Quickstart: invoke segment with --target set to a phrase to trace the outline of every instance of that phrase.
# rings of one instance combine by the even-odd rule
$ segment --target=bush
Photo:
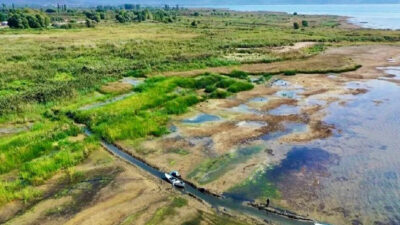
[[[96,21],[88,19],[86,19],[86,27],[90,28],[94,28],[96,24]]]
[[[294,70],[289,70],[282,72],[285,74],[283,75],[289,76],[296,75],[297,72]]]
[[[202,76],[201,77],[196,79],[196,88],[199,89],[206,88],[208,86],[216,84],[217,82],[221,80],[221,77],[217,75],[211,74],[206,74]]]
[[[227,88],[234,83],[236,82],[232,79],[224,79],[220,81],[216,84],[216,87],[221,88]]]
[[[130,70],[127,72],[126,72],[124,76],[129,77],[144,78],[146,77],[146,72],[148,71],[144,70],[140,70],[141,69],[137,70]]]
[[[254,87],[253,84],[246,82],[237,82],[233,84],[227,89],[229,92],[236,93],[242,91],[244,91],[252,89]]]
[[[229,93],[227,91],[219,89],[218,89],[214,91],[210,94],[210,98],[221,99],[225,98],[229,96]]]
[[[206,93],[210,93],[216,90],[217,88],[216,89],[215,85],[210,85],[206,87],[205,90]]]
[[[229,75],[228,73],[228,76],[237,78],[242,79],[247,79],[248,77],[248,73],[243,71],[236,70],[232,71]]]
[[[11,28],[21,29],[36,28],[43,28],[47,27],[50,23],[50,20],[48,16],[38,11],[30,11],[29,13],[22,11],[13,11],[15,12],[11,13],[9,18],[8,19],[8,26]]]
[[[299,29],[300,27],[298,23],[296,22],[293,23],[293,28],[295,29]]]
[[[308,27],[308,21],[304,20],[302,22],[302,26],[304,27]]]

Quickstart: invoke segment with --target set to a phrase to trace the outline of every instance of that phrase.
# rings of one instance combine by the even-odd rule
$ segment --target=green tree
[[[8,20],[8,18],[7,14],[4,13],[0,13],[0,22]]]
[[[293,23],[293,28],[295,29],[299,29],[300,27],[298,23],[296,22]]]
[[[90,28],[94,28],[96,23],[94,20],[86,19],[86,27]]]
[[[304,20],[302,20],[302,26],[304,27],[308,27],[308,21]]]

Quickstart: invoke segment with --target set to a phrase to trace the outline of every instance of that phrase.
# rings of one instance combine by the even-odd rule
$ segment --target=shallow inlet
[[[203,192],[191,185],[187,184],[184,190],[180,190],[182,193],[191,195],[202,200],[206,202],[218,210],[222,207],[231,210],[239,212],[245,214],[257,217],[263,220],[284,225],[299,225],[314,224],[314,222],[308,221],[302,221],[291,219],[281,216],[256,209],[256,208],[244,205],[244,203],[246,202],[227,197],[219,197]],[[121,150],[116,146],[110,143],[101,140],[101,145],[113,154],[129,163],[138,167],[143,170],[160,179],[163,179],[165,173],[157,169],[132,156]],[[92,132],[85,128],[85,132],[88,136],[92,135]]]

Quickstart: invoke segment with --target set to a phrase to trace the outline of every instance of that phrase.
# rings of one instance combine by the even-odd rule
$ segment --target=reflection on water
[[[366,94],[354,96],[343,96],[348,102],[344,105],[337,103],[330,104],[326,110],[327,115],[324,120],[327,124],[334,124],[337,132],[332,137],[322,140],[314,140],[300,146],[286,144],[278,145],[274,151],[288,151],[287,156],[281,163],[271,169],[266,169],[262,176],[257,178],[242,188],[233,189],[234,195],[252,199],[265,197],[262,190],[276,187],[293,210],[317,210],[322,214],[340,215],[355,224],[400,224],[400,154],[400,99],[400,87],[393,83],[381,80],[373,80],[365,82],[350,82],[346,88],[365,88],[369,90]],[[293,124],[284,130],[264,135],[262,139],[271,142],[297,129],[302,130],[306,127],[301,124]]]
[[[209,122],[217,121],[221,119],[219,116],[208,114],[202,113],[192,118],[186,119],[185,119],[181,122],[193,124],[198,124],[202,123]]]
[[[289,105],[283,104],[285,105],[282,105],[277,108],[270,110],[268,113],[272,115],[289,115],[296,114],[300,113],[300,107],[296,106]]]
[[[144,82],[144,79],[135,78],[131,77],[126,77],[122,79],[121,82],[130,84],[135,87]]]
[[[381,68],[377,68],[384,71],[386,71],[384,72],[390,75],[389,77],[385,77],[385,79],[396,79],[396,80],[400,79],[400,67],[383,67],[385,68],[379,67]]]
[[[135,92],[132,92],[125,94],[114,97],[106,100],[102,102],[99,102],[84,106],[78,109],[81,110],[88,110],[104,106],[118,101],[126,99],[126,98],[131,96],[135,94]]]
[[[268,98],[264,97],[257,97],[250,99],[249,103],[250,102],[251,103],[264,103],[268,102]]]
[[[363,217],[374,216],[376,220],[391,224],[400,224],[400,219],[395,212],[400,212],[400,183],[397,179],[400,169],[400,153],[399,149],[400,143],[399,135],[400,127],[400,102],[398,98],[400,94],[400,89],[397,85],[384,81],[373,80],[360,85],[370,87],[370,92],[359,96],[344,107],[336,104],[331,105],[328,110],[329,114],[325,121],[334,124],[341,132],[324,143],[330,151],[339,153],[343,156],[339,166],[331,168],[331,172],[340,179],[329,185],[321,193],[321,197],[329,199],[334,197],[350,210],[359,211]],[[341,192],[343,184],[347,186],[347,191]],[[378,106],[373,100],[382,101]]]
[[[285,122],[284,125],[284,130],[277,131],[268,133],[262,136],[261,139],[265,141],[275,140],[283,136],[293,133],[303,132],[307,129],[307,125],[303,123],[291,122]]]
[[[133,90],[132,92],[116,96],[101,102],[96,102],[92,104],[86,105],[78,109],[81,110],[89,110],[107,105],[124,99],[131,96],[135,94],[135,93]],[[145,79],[143,78],[138,78],[126,77],[122,79],[121,78],[121,82],[126,83],[128,83],[134,86],[136,86],[144,82]]]
[[[236,124],[236,125],[240,127],[248,127],[259,128],[269,125],[265,122],[261,121],[241,121]]]
[[[309,141],[300,145],[280,143],[280,138],[295,132],[304,132],[308,127],[303,123],[288,123],[284,124],[285,129],[265,134],[261,139],[269,146],[274,146],[274,153],[279,156],[279,152],[287,153],[286,157],[279,163],[271,168],[265,168],[254,175],[239,186],[234,187],[226,194],[234,198],[245,200],[272,198],[281,198],[285,204],[295,211],[312,213],[315,219],[320,220],[327,219],[333,223],[346,224],[400,224],[400,112],[400,88],[397,84],[383,80],[372,80],[368,81],[353,81],[346,84],[346,89],[367,89],[368,92],[357,95],[348,94],[339,96],[342,100],[329,104],[325,101],[310,97],[306,98],[306,105],[326,105],[324,123],[335,125],[334,135],[326,139]],[[283,105],[269,112],[271,115],[298,114],[300,110],[294,106]],[[288,98],[300,98],[297,94],[303,90],[285,86],[283,90],[278,91],[276,95]],[[394,76],[389,79],[400,79],[400,67],[390,67],[383,70]],[[346,100],[346,104],[340,103]]]
[[[290,82],[280,79],[277,80],[272,83],[272,86],[283,87],[289,86],[290,84]]]
[[[298,94],[302,93],[305,90],[301,89],[296,89],[292,90],[281,90],[277,92],[276,93],[277,96],[287,98],[294,99],[298,99],[301,97]]]
[[[261,112],[256,109],[250,107],[246,104],[240,104],[240,105],[230,108],[229,111],[240,113],[249,114],[262,114],[262,112]]]

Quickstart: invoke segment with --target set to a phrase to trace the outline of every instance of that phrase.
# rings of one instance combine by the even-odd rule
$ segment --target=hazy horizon
[[[199,6],[206,5],[277,5],[294,4],[298,5],[305,4],[399,4],[400,0],[331,0],[305,0],[301,1],[295,0],[254,0],[250,1],[240,0],[201,0],[197,1],[179,0],[147,0],[143,1],[137,0],[34,0],[36,1],[28,0],[0,0],[0,4],[1,3],[9,5],[11,4],[20,5],[27,5],[48,6],[60,4],[66,4],[72,6],[84,6],[107,5],[135,4],[150,5],[160,5],[165,4],[176,5],[174,4],[185,5]]]

